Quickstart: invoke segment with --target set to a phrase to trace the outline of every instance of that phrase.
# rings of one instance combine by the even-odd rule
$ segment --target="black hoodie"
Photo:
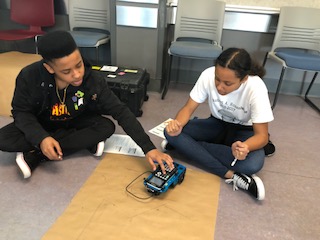
[[[56,87],[53,75],[48,72],[43,65],[43,61],[38,61],[23,68],[17,77],[16,81],[16,85],[12,102],[12,113],[15,124],[25,135],[27,140],[34,146],[39,147],[40,142],[45,138],[50,134],[42,127],[50,121],[49,114],[45,114],[50,111],[53,95],[56,97],[56,95],[52,93]],[[137,119],[127,106],[121,102],[108,86],[107,82],[101,72],[92,70],[90,64],[85,61],[85,72],[83,81],[80,87],[69,86],[68,91],[80,91],[83,96],[83,102],[73,110],[70,118],[75,118],[81,114],[87,114],[97,113],[101,115],[109,115],[113,117],[124,130],[142,149],[146,153],[155,147]],[[66,99],[66,104],[72,109],[72,100],[69,94]]]

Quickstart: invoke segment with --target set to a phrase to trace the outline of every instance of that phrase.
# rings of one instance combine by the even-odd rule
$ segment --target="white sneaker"
[[[42,160],[43,162],[45,158],[41,152],[32,151],[30,152],[21,153],[23,152],[17,152],[16,158],[16,162],[24,178],[28,178],[31,177],[32,171],[39,165]]]
[[[166,147],[167,147],[168,142],[166,139],[162,141],[161,144],[161,148],[163,152],[166,152],[167,151]]]
[[[96,151],[93,155],[97,157],[103,156],[102,155],[104,151],[105,142],[103,141],[102,141],[98,143],[97,146],[97,147]]]
[[[22,152],[18,152],[16,156],[16,162],[20,170],[23,175],[24,178],[29,178],[31,175],[31,170],[29,166],[25,160]]]

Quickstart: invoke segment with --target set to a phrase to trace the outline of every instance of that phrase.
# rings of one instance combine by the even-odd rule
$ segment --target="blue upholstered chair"
[[[178,4],[176,21],[174,33],[174,40],[171,44],[168,50],[169,55],[166,78],[163,85],[162,92],[162,98],[163,100],[168,90],[171,74],[172,57],[193,59],[200,60],[211,60],[213,66],[215,59],[219,56],[222,51],[221,41],[225,10],[225,2],[210,0],[179,0]]]
[[[109,43],[110,39],[110,0],[96,0],[92,1],[84,0],[69,0],[69,18],[70,32],[77,44],[79,48],[96,48],[96,63],[99,64],[99,46],[105,44]]]
[[[265,65],[268,58],[273,59],[282,65],[282,68],[275,95],[272,106],[273,109],[277,102],[286,69],[288,68],[306,71],[314,72],[313,78],[311,81],[310,86],[315,80],[320,69],[320,9],[313,8],[284,6],[280,8],[279,20],[274,40],[271,51],[266,54],[263,65]]]

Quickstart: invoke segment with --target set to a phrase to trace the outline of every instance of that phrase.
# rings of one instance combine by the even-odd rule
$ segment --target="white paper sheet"
[[[169,122],[173,119],[170,118],[168,119],[157,126],[153,128],[150,130],[148,131],[151,133],[155,135],[164,139],[165,139],[165,137],[163,132],[168,123]]]
[[[120,154],[143,157],[145,156],[141,148],[134,142],[130,136],[126,135],[117,134],[113,134],[111,137],[106,140],[105,145],[104,152],[119,154]]]
[[[114,72],[119,68],[116,66],[109,66],[105,65],[99,70],[102,71]]]

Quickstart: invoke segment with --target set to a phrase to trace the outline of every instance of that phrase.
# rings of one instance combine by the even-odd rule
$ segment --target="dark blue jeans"
[[[245,160],[238,160],[232,168],[231,164],[234,159],[231,148],[231,144],[236,141],[244,141],[254,135],[252,127],[244,127],[240,125],[230,124],[222,121],[211,116],[206,119],[193,119],[188,122],[183,129],[180,135],[173,137],[168,135],[166,131],[164,131],[165,136],[169,144],[175,148],[175,150],[187,157],[189,161],[195,165],[200,167],[207,171],[224,178],[225,174],[230,170],[244,174],[251,175],[259,171],[263,167],[265,155],[263,148],[250,152]]]

